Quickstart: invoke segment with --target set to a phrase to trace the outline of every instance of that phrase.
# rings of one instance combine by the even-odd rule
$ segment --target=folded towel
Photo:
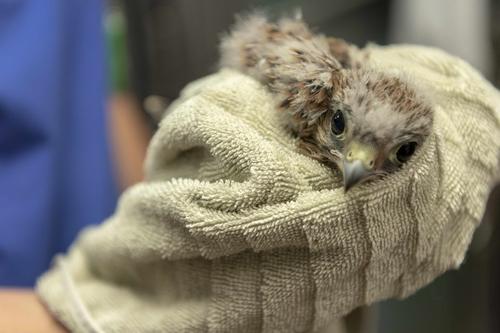
[[[406,297],[447,270],[459,266],[484,211],[487,197],[498,174],[500,145],[500,97],[496,90],[464,62],[437,50],[412,46],[370,47],[368,61],[378,70],[405,73],[432,96],[435,110],[434,132],[414,157],[399,171],[383,179],[360,185],[345,193],[339,173],[297,152],[293,137],[287,132],[267,90],[253,79],[233,71],[225,70],[190,84],[170,109],[150,145],[146,164],[147,180],[124,193],[115,214],[102,225],[85,230],[71,248],[38,282],[38,293],[53,313],[75,332],[310,332],[318,330],[357,307],[390,297]]]

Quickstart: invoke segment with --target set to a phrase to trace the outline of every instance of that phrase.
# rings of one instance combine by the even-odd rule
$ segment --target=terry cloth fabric
[[[340,174],[297,152],[293,139],[283,127],[270,95],[257,81],[236,72],[225,70],[189,85],[164,119],[150,146],[146,164],[147,180],[123,193],[116,213],[102,225],[83,231],[66,256],[39,280],[38,293],[56,317],[74,332],[315,332],[361,305],[387,298],[408,296],[447,270],[459,266],[483,213],[488,194],[498,174],[500,145],[500,100],[498,92],[466,63],[437,50],[412,46],[372,47],[369,60],[374,68],[411,75],[419,86],[432,94],[435,110],[434,131],[424,145],[403,169],[385,179],[357,186],[345,194]]]

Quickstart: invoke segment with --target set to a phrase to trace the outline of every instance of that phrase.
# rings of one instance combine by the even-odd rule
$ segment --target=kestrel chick
[[[264,16],[255,15],[240,20],[228,36],[223,39],[221,45],[221,65],[237,69],[254,77],[266,85],[276,97],[279,108],[285,110],[290,128],[297,137],[299,146],[305,154],[343,172],[345,191],[359,183],[394,172],[407,162],[430,134],[433,120],[433,109],[427,98],[412,85],[409,79],[373,70],[363,62],[363,52],[341,40],[312,33],[300,19],[284,19],[272,24]]]

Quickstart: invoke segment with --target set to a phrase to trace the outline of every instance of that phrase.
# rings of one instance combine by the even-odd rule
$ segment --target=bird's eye
[[[396,158],[399,163],[403,163],[407,162],[414,153],[416,149],[417,143],[413,141],[402,144],[399,148],[396,153]]]
[[[338,109],[339,110],[336,110],[332,118],[331,124],[331,128],[332,132],[336,135],[340,135],[344,132],[345,128],[345,121],[344,116],[342,111]]]

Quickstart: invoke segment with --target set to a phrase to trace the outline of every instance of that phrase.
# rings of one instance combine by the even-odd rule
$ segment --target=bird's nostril
[[[374,163],[374,162],[372,159],[369,163],[369,166],[372,167],[373,167]]]

